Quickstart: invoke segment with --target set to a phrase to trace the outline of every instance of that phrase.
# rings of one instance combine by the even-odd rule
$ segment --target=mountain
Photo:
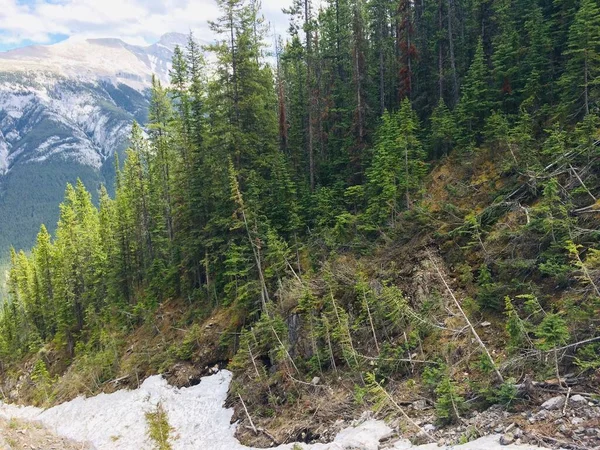
[[[187,36],[176,33],[165,34],[156,44],[143,47],[128,44],[118,39],[71,39],[51,46],[32,46],[0,53],[0,261],[5,259],[10,245],[20,248],[30,248],[41,223],[46,223],[52,230],[58,218],[58,204],[63,198],[65,183],[81,178],[89,190],[95,193],[102,182],[112,187],[114,167],[114,154],[125,149],[133,120],[144,123],[147,115],[151,78],[153,74],[166,83],[175,45],[185,46]]]

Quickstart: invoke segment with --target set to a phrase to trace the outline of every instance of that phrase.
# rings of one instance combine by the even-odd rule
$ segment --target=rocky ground
[[[543,403],[537,407],[520,412],[511,412],[499,406],[495,406],[487,410],[462,419],[462,423],[451,427],[439,428],[434,425],[434,410],[424,402],[415,402],[410,408],[414,414],[421,417],[415,421],[441,446],[461,443],[483,435],[500,434],[499,442],[503,445],[516,444],[531,444],[554,448],[580,450],[600,449],[600,405],[597,399],[579,394],[569,395],[557,395],[545,397]]]
[[[88,445],[74,442],[64,438],[59,437],[35,422],[29,422],[15,419],[7,420],[0,418],[0,450],[87,450],[92,449]]]
[[[433,401],[422,399],[409,401],[406,397],[398,403],[413,423],[404,418],[396,408],[381,411],[375,418],[394,416],[399,418],[387,424],[395,431],[379,444],[381,449],[394,448],[394,442],[401,438],[408,439],[417,444],[436,443],[441,447],[465,443],[483,436],[498,435],[497,439],[502,445],[519,444],[549,448],[580,450],[600,450],[600,396],[593,394],[598,389],[595,384],[574,385],[570,390],[548,382],[533,383],[509,408],[497,405],[480,412],[474,408],[453,425],[439,426]],[[289,417],[272,419],[254,418],[258,433],[253,431],[243,410],[235,412],[234,420],[240,420],[237,436],[244,444],[256,447],[266,447],[291,441],[316,442],[330,441],[343,429],[375,416],[368,410],[355,421],[356,407],[350,397],[332,391],[327,395],[315,388],[314,395],[303,399],[303,403],[309,411],[314,411],[312,420],[303,422],[301,417]]]

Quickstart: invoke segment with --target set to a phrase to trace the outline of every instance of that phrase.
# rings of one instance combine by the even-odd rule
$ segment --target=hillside
[[[600,77],[600,6],[596,1],[408,2],[336,0],[316,11],[308,0],[291,7],[289,36],[277,49],[275,65],[265,44],[267,31],[253,1],[218,2],[220,17],[210,25],[218,39],[202,50],[195,42],[174,51],[169,85],[152,82],[146,126],[134,125],[112,194],[102,188],[97,203],[83,182],[68,184],[54,234],[42,227],[33,250],[12,253],[7,299],[0,315],[1,389],[11,401],[57,406],[78,396],[139,387],[144,379],[159,373],[176,387],[203,385],[202,376],[226,368],[234,374],[226,406],[234,406],[238,439],[245,445],[264,447],[295,442],[311,444],[333,440],[341,425],[369,413],[387,421],[395,434],[416,444],[445,445],[468,442],[486,434],[503,433],[503,441],[579,450],[600,446],[599,370],[600,363],[600,91],[594,80]]]

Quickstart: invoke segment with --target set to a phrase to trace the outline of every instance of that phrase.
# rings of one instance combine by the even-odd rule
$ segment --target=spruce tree
[[[482,129],[485,119],[489,115],[491,106],[488,79],[488,70],[483,49],[483,40],[479,38],[473,59],[461,88],[461,97],[457,109],[457,118],[462,130],[461,143],[466,144],[471,141],[480,142],[481,140],[479,133]]]
[[[524,26],[526,37],[527,50],[523,60],[523,68],[525,80],[523,90],[523,106],[527,108],[532,114],[541,109],[545,104],[553,98],[552,69],[552,43],[549,26],[543,15],[541,8],[537,6],[533,6],[528,13]]]
[[[579,118],[597,110],[599,100],[598,79],[600,75],[600,8],[595,0],[583,0],[575,16],[574,21],[569,30],[568,47],[564,54],[568,56],[565,73],[560,80],[560,85],[562,92],[563,105],[568,118]]]
[[[433,111],[430,119],[431,121],[431,130],[430,139],[431,153],[434,158],[438,158],[442,156],[447,156],[454,145],[456,141],[456,124],[453,113],[449,110],[444,101],[441,97],[438,104]]]
[[[394,225],[396,216],[400,210],[402,204],[406,208],[412,208],[412,194],[418,189],[421,179],[426,174],[425,155],[418,137],[418,119],[407,98],[402,102],[401,109],[395,114],[385,113],[377,133],[372,164],[367,171],[368,188],[370,192],[370,199],[367,211],[367,217],[375,223],[382,223],[386,221]]]

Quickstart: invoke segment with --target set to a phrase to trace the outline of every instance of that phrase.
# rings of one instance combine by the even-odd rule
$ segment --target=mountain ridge
[[[176,45],[185,46],[187,39],[185,35],[178,33],[166,33],[156,43],[145,46],[133,45],[117,38],[98,38],[82,39],[73,37],[53,45],[34,45],[0,52],[0,72],[6,70],[10,72],[18,71],[60,74],[68,77],[91,81],[101,79],[126,84],[134,88],[142,90],[149,87],[152,75],[156,75],[162,82],[168,82],[168,72],[170,65],[170,58]]]
[[[103,183],[111,190],[114,178],[114,155],[125,150],[133,121],[146,122],[152,76],[156,75],[161,82],[168,83],[171,58],[176,45],[185,46],[188,37],[178,33],[168,33],[155,43],[147,46],[135,46],[115,38],[83,39],[72,38],[56,44],[45,46],[29,46],[0,53],[0,212],[0,262],[7,259],[9,246],[31,248],[40,223],[55,224],[58,218],[57,207],[63,196],[65,182],[74,183],[79,177],[94,195]]]

